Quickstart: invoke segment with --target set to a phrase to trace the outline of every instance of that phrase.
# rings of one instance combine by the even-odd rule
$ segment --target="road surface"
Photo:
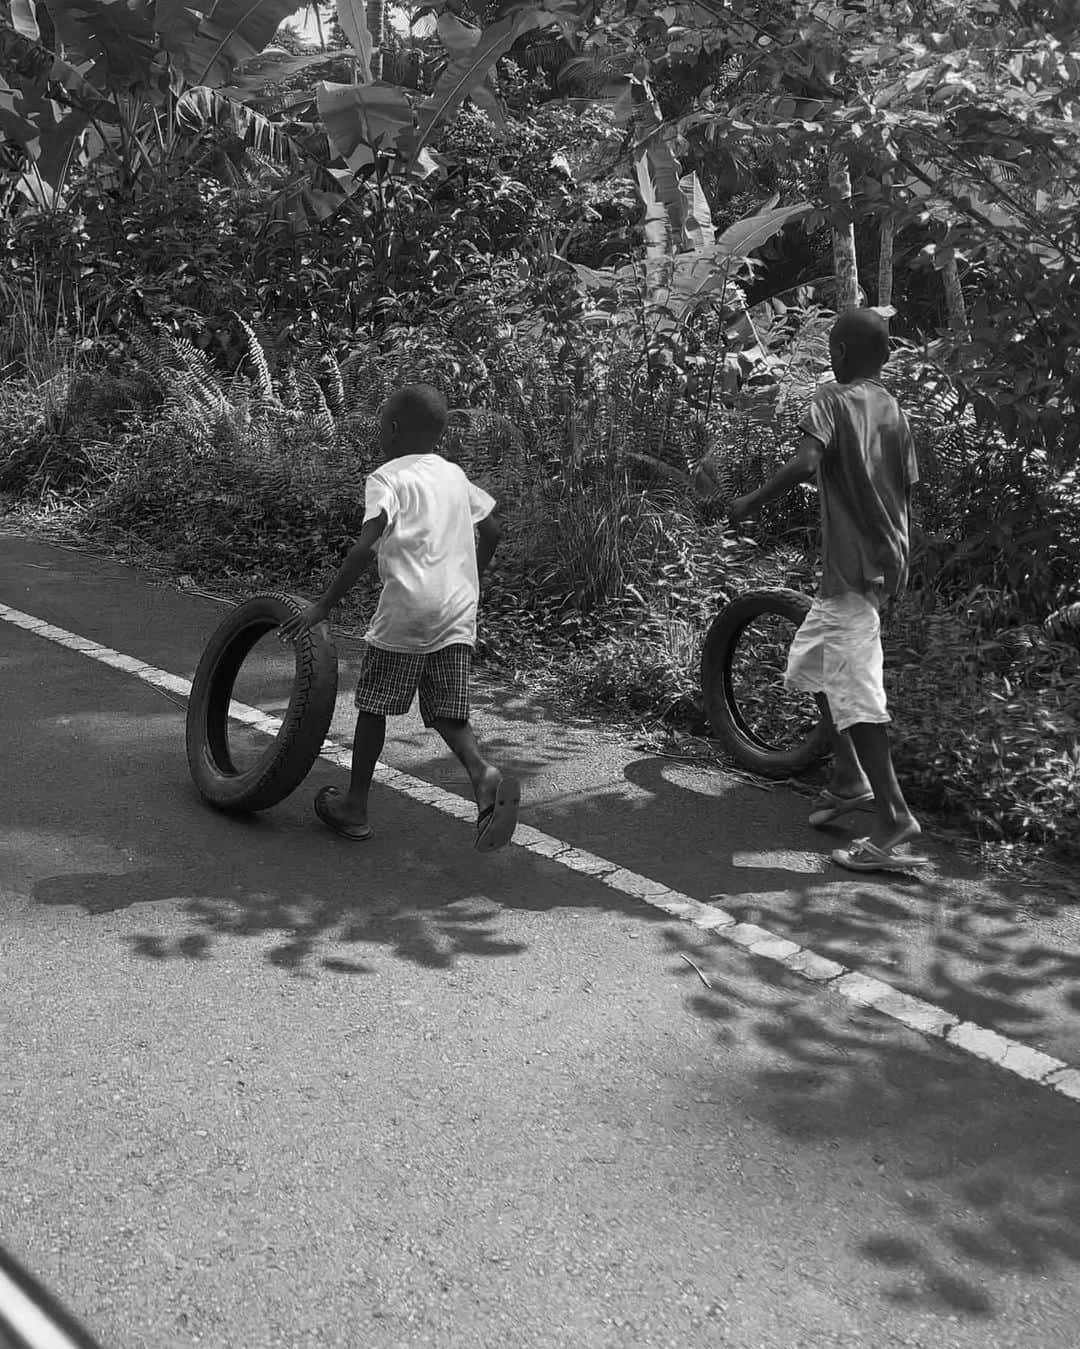
[[[295,796],[256,819],[225,818],[200,803],[186,774],[183,697],[7,621],[0,621],[0,800],[0,1242],[53,1287],[107,1349],[446,1346],[793,1349],[810,1346],[1075,1349],[1080,1321],[1080,1104],[902,1024],[529,847],[475,855],[469,823],[385,785],[373,793],[377,840],[358,847],[333,838],[310,812],[316,788],[345,780],[341,767],[321,761]],[[655,758],[515,691],[482,688],[476,722],[485,739],[526,777],[526,822],[548,836],[734,915],[1037,1051],[1080,1065],[1080,933],[1054,897],[963,874],[945,847],[927,884],[840,876],[822,860],[837,840],[809,831],[801,798]],[[0,539],[0,604],[187,679],[224,607],[118,564],[8,536]],[[411,717],[388,745],[388,761],[414,779],[459,793],[458,772]],[[349,733],[347,653],[336,733]]]

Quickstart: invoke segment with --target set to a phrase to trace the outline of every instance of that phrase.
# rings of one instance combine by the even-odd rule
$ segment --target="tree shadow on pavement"
[[[747,1106],[770,1128],[806,1146],[821,1148],[831,1167],[873,1165],[898,1212],[896,1231],[865,1230],[857,1203],[851,1213],[851,1250],[880,1268],[883,1297],[916,1312],[992,1319],[996,1310],[995,1280],[1070,1278],[1069,1269],[1080,1256],[1080,1107],[895,1025],[872,1011],[834,1003],[826,992],[808,986],[778,964],[707,940],[683,927],[669,927],[664,934],[679,973],[695,985],[686,995],[693,1012],[712,1025],[715,1040],[727,1050],[748,1040],[765,1049],[767,1065],[755,1071]],[[1042,1297],[1045,1290],[1033,1283],[1032,1296]]]
[[[80,666],[65,688],[51,665],[41,678],[35,737],[12,737],[9,756],[12,791],[0,844],[7,885],[41,905],[69,905],[100,918],[139,906],[139,914],[116,926],[146,961],[213,959],[216,941],[270,938],[266,959],[297,976],[323,969],[364,976],[381,952],[440,971],[469,956],[514,956],[525,949],[516,912],[597,909],[656,924],[666,936],[674,968],[693,981],[701,977],[678,956],[688,954],[705,977],[687,994],[713,1049],[754,1043],[763,1055],[745,1068],[747,1110],[763,1124],[831,1157],[879,1157],[903,1221],[895,1231],[862,1230],[857,1204],[851,1213],[852,1247],[881,1270],[885,1295],[914,1309],[990,1317],[996,1309],[989,1276],[1051,1275],[1080,1257],[1080,1134],[1076,1107],[846,1004],[838,1011],[826,990],[811,987],[782,968],[697,933],[603,884],[516,849],[486,859],[471,851],[469,825],[377,788],[378,839],[358,847],[333,838],[312,818],[311,794],[343,775],[320,763],[298,795],[260,819],[228,818],[201,805],[185,775],[182,712],[117,679],[106,682],[82,714]],[[608,840],[607,859],[729,909],[810,947],[1027,1039],[1047,1043],[1079,1001],[1080,953],[1032,932],[1020,896],[942,873],[928,884],[879,884],[866,878],[835,880],[812,862],[832,844],[793,821],[790,792],[763,793],[729,778],[690,792],[650,758],[628,768],[635,792],[590,792],[546,803],[536,822],[570,844]],[[766,844],[780,840],[793,856],[769,855]],[[705,1077],[714,1069],[705,1052],[693,1070]]]
[[[385,946],[395,956],[429,968],[449,968],[459,956],[513,956],[526,948],[520,943],[497,936],[499,907],[481,897],[454,897],[453,891],[407,902],[389,898],[361,901],[340,892],[330,895],[297,889],[249,889],[235,884],[225,895],[210,874],[186,872],[182,889],[178,889],[176,871],[162,866],[114,875],[73,873],[44,879],[34,887],[34,901],[48,905],[73,905],[94,916],[138,905],[172,903],[192,929],[176,939],[156,933],[139,934],[130,939],[135,954],[154,961],[178,957],[198,962],[210,958],[215,939],[260,937],[276,933],[279,941],[265,952],[268,962],[295,974],[305,973],[312,961],[333,972],[363,974],[374,972],[370,961],[327,953],[329,943]]]
[[[847,828],[814,830],[805,824],[806,803],[780,788],[759,805],[750,830],[701,832],[702,797],[664,776],[664,761],[642,760],[628,766],[627,776],[650,793],[654,812],[686,821],[682,840],[688,848],[712,849],[717,858],[710,898],[734,916],[928,1000],[963,1019],[973,1021],[1080,1063],[1080,928],[1069,907],[1057,907],[1051,895],[1015,881],[982,876],[929,836],[924,841],[935,866],[925,875],[851,874],[829,862],[828,852],[869,827],[870,815],[848,816]],[[785,840],[784,847],[768,847],[777,837]]]
[[[689,955],[709,983],[688,994],[692,1011],[711,1024],[716,1043],[729,1050],[749,1037],[775,1061],[755,1076],[749,1100],[770,1127],[810,1144],[882,1157],[882,1173],[906,1222],[895,1231],[860,1231],[853,1213],[853,1249],[880,1268],[885,1297],[918,1313],[990,1318],[995,1314],[993,1279],[1048,1276],[1080,1258],[1080,1108],[1059,1096],[1002,1073],[845,1002],[838,1010],[827,995],[778,965],[678,925],[664,928],[673,956]],[[806,804],[784,788],[763,792],[720,774],[690,773],[652,755],[626,767],[634,797],[599,796],[546,806],[541,826],[571,843],[617,832],[624,845],[607,856],[843,964],[1071,1062],[1080,1064],[1080,947],[1070,912],[1044,893],[1010,880],[986,879],[929,837],[927,847],[937,864],[929,878],[849,875],[828,863],[828,852],[859,829],[815,831],[805,824]],[[696,983],[694,967],[679,959],[674,972]]]
[[[313,816],[308,802],[321,782],[339,782],[332,768],[319,764],[297,799],[261,816],[227,816],[204,806],[186,784],[155,784],[152,809],[172,823],[166,835],[149,831],[133,816],[111,813],[88,824],[97,831],[92,842],[84,837],[71,843],[69,869],[35,877],[29,888],[33,901],[44,906],[72,906],[93,917],[148,905],[146,930],[130,938],[136,955],[149,960],[183,959],[197,963],[211,958],[217,939],[274,937],[266,960],[296,975],[318,966],[338,973],[369,973],[371,947],[382,947],[398,958],[433,969],[448,969],[461,957],[518,955],[527,948],[518,932],[507,933],[514,910],[542,912],[556,907],[601,908],[659,922],[664,916],[585,876],[575,876],[569,891],[565,869],[517,848],[489,856],[473,851],[469,823],[448,819],[415,802],[376,787],[376,839],[358,846],[334,838]],[[23,828],[16,850],[29,855],[52,851],[45,833]],[[110,860],[108,867],[78,867],[79,857]],[[179,914],[187,929],[178,936],[167,930]]]

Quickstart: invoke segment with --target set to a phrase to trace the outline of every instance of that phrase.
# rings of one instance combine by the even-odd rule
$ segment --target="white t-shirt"
[[[424,654],[455,644],[475,645],[479,584],[476,560],[475,525],[493,512],[495,500],[471,482],[463,471],[436,453],[408,455],[387,462],[368,476],[365,492],[365,522],[384,511],[388,522],[375,548],[382,588],[378,606],[366,635],[367,643],[385,650]]]

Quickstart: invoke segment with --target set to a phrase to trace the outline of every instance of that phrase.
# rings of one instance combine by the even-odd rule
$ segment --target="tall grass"
[[[97,325],[76,306],[71,310],[61,297],[50,301],[42,275],[38,272],[16,284],[0,286],[4,322],[0,327],[0,489],[40,503],[64,503],[69,508],[74,498],[86,503],[113,473],[115,453],[114,438],[130,411],[145,398],[145,382],[135,372],[112,372],[95,359]]]

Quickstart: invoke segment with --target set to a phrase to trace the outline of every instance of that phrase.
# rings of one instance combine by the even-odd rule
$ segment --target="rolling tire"
[[[828,727],[821,719],[799,743],[783,748],[772,746],[753,731],[743,718],[734,695],[732,666],[739,639],[745,628],[763,614],[776,614],[799,626],[810,609],[810,600],[799,592],[788,590],[750,592],[727,604],[713,621],[706,636],[701,663],[701,681],[706,713],[714,736],[740,765],[763,776],[781,778],[792,776],[816,764],[827,755],[829,747]]]
[[[258,640],[307,607],[304,600],[281,592],[256,595],[236,606],[212,634],[194,676],[188,704],[186,728],[187,757],[192,778],[204,800],[221,810],[237,812],[260,812],[280,802],[300,785],[317,759],[332,720],[337,690],[337,654],[326,624],[309,631],[294,644],[296,671],[288,707],[277,735],[254,764],[243,772],[236,770],[228,745],[228,711],[235,681],[241,665]]]

